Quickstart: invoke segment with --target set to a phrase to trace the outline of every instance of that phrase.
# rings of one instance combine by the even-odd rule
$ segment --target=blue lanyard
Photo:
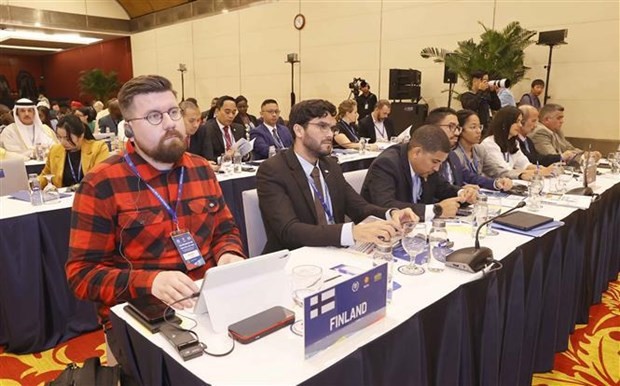
[[[79,178],[81,173],[82,165],[80,160],[78,170],[77,177],[76,175],[69,155],[67,152],[66,156],[70,167],[71,174],[76,184],[80,182]]]
[[[314,183],[314,181],[310,178],[308,178],[308,180],[314,192],[314,193],[319,200],[324,210],[328,217],[330,225],[335,223],[333,215],[323,196],[318,190]]]
[[[353,129],[348,123],[343,120],[341,120],[346,130],[353,136],[354,140],[355,141],[359,141],[359,137],[356,134]]]
[[[185,167],[181,167],[180,178],[178,185],[178,193],[174,211],[172,208],[161,196],[152,186],[142,179],[135,165],[126,152],[123,157],[130,168],[135,175],[139,178],[161,203],[170,215],[175,226],[178,232],[179,228],[177,210],[182,196],[184,175]]]
[[[478,170],[479,164],[478,160],[475,154],[472,149],[472,159],[470,160],[467,156],[461,144],[459,143],[457,149],[460,150],[464,157],[467,163],[470,170],[475,173],[478,174]]]

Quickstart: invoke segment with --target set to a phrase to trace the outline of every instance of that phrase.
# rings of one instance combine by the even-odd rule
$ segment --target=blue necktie
[[[524,140],[524,145],[526,150],[529,155],[530,151],[529,145],[527,139]]]
[[[421,197],[422,193],[422,185],[420,177],[417,175],[413,175],[412,178],[412,185],[413,185],[412,189],[412,193],[413,203],[418,203]]]

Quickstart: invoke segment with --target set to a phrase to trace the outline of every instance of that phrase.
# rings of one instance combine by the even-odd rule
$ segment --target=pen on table
[[[324,283],[334,280],[342,276],[343,275],[339,274],[337,275],[325,280]]]

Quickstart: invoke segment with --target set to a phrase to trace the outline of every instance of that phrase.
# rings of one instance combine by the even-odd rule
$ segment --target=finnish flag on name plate
[[[327,290],[312,296],[310,300],[311,309],[310,312],[310,318],[313,319],[319,317],[319,316],[328,318],[336,314],[336,309],[335,288],[331,288]]]

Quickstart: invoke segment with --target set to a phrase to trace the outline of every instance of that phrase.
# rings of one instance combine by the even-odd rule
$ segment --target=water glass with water
[[[221,168],[225,175],[231,175],[233,171],[233,157],[227,154],[223,154],[221,158]]]

